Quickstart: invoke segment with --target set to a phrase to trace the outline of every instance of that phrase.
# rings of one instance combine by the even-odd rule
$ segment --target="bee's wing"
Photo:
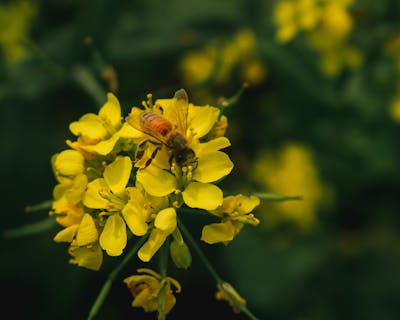
[[[141,115],[146,111],[141,110],[137,108],[133,108],[131,112],[127,117],[126,119],[127,123],[137,130],[153,138],[159,142],[163,143],[161,144],[166,144],[166,138],[159,133],[158,131],[154,130],[149,127],[144,126],[140,123],[140,119]]]
[[[188,118],[188,105],[189,107],[188,99],[188,95],[184,89],[179,89],[181,90],[176,91],[172,102],[173,103],[171,107],[168,111],[168,117],[173,123],[177,125],[178,129],[184,134],[186,134]]]

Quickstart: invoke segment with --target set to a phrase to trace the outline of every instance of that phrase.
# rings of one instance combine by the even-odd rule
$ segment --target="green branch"
[[[226,287],[226,282],[220,277],[203,252],[197,244],[190,233],[181,221],[178,218],[178,225],[184,235],[189,243],[194,249],[205,266],[215,280],[218,288],[222,288]],[[238,303],[238,299],[232,293],[228,291],[223,291],[230,297],[230,301],[235,304],[238,309],[248,316],[249,319],[254,320],[258,320],[258,318],[254,315],[252,313],[244,304]]]
[[[57,225],[57,223],[53,217],[49,217],[47,218],[31,224],[24,225],[24,226],[12,229],[5,230],[1,232],[1,238],[10,239],[17,238],[30,235],[37,234],[51,229]]]
[[[90,311],[87,319],[89,320],[94,319],[103,303],[111,288],[111,286],[118,274],[135,254],[147,239],[147,237],[143,236],[139,240],[134,246],[131,251],[127,254],[121,263],[109,274],[107,279],[96,299]]]

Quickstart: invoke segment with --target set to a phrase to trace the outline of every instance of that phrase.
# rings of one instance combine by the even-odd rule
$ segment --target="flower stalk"
[[[102,305],[110,290],[112,284],[119,273],[137,252],[139,249],[147,239],[147,237],[141,237],[137,242],[129,253],[125,257],[119,265],[109,274],[107,279],[103,286],[94,303],[90,311],[87,319],[89,320],[94,319]]]

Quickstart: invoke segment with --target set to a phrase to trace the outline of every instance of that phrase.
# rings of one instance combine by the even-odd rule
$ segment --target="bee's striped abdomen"
[[[158,132],[159,134],[165,137],[172,129],[173,127],[170,121],[169,121],[162,116],[158,114],[150,112],[145,112],[141,114],[140,119],[140,123],[145,129]]]

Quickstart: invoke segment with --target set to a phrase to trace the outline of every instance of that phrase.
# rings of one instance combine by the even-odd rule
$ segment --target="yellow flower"
[[[274,10],[274,15],[275,21],[278,26],[278,30],[276,36],[277,40],[280,42],[286,42],[292,39],[296,34],[298,30],[298,27],[295,22],[296,13],[295,9],[296,9],[293,1],[279,1],[276,6]]]
[[[103,257],[102,252],[98,244],[98,232],[95,221],[90,214],[86,213],[83,216],[80,222],[69,226],[62,230],[54,237],[54,241],[59,242],[70,242],[69,253],[74,257],[69,262],[93,270],[99,270],[101,266]]]
[[[87,184],[87,176],[83,174],[79,174],[71,180],[66,180],[59,184],[54,187],[53,194],[54,201],[53,201],[51,214],[55,214],[57,216],[56,220],[60,225],[65,226],[69,226],[74,224],[79,223],[84,213],[84,209],[81,202],[85,192]]]
[[[312,30],[317,24],[320,17],[320,9],[317,2],[314,0],[294,0],[296,1],[285,0],[277,3],[274,12],[275,21],[278,28],[276,35],[276,40],[283,43],[289,41],[295,37],[298,31],[305,30]]]
[[[100,247],[97,242],[96,244],[81,247],[70,245],[68,252],[72,257],[69,262],[72,264],[76,264],[81,267],[84,267],[91,270],[98,271],[102,264],[103,258],[103,254]]]
[[[2,26],[0,29],[0,46],[2,50],[2,53],[6,61],[17,61],[23,59],[27,54],[27,50],[23,42],[23,41],[28,39],[29,34],[28,33],[34,17],[36,9],[32,1],[28,1],[18,0],[20,1],[15,1],[0,5],[0,25]]]
[[[124,144],[127,144],[129,149],[131,146],[131,142],[142,135],[126,123],[122,124],[121,109],[118,99],[111,93],[107,94],[108,101],[102,107],[97,115],[92,113],[86,114],[77,121],[70,124],[70,130],[74,135],[78,137],[78,140],[73,142],[67,139],[67,144],[72,148],[77,150],[83,153],[87,159],[93,159],[95,155],[105,156],[113,152],[115,147],[119,147],[118,151],[125,148]],[[120,142],[120,145],[116,144]]]
[[[154,227],[151,232],[149,238],[145,244],[140,248],[138,252],[138,256],[142,261],[146,262],[150,261],[153,256],[163,244],[168,236],[173,233],[177,226],[176,213],[175,208],[170,207],[162,210],[158,212],[154,220]]]
[[[145,193],[142,187],[133,187],[128,189],[130,199],[122,210],[122,215],[126,223],[133,234],[137,236],[142,236],[150,232],[149,238],[138,251],[138,256],[142,261],[146,262],[150,261],[153,256],[162,245],[168,236],[175,230],[177,223],[175,209],[169,206],[169,202],[167,197],[154,197]]]
[[[326,34],[328,34],[337,41],[338,40],[340,41],[348,36],[351,31],[353,26],[353,22],[351,17],[346,8],[343,4],[332,2],[325,6],[322,17],[321,18],[323,22],[323,27],[325,30]]]
[[[61,182],[73,179],[76,176],[85,172],[85,159],[83,155],[79,151],[73,150],[65,150],[61,152],[54,155],[51,160],[52,165],[55,177],[60,182]]]
[[[240,194],[235,196],[229,196],[224,198],[223,204],[215,210],[209,212],[222,219],[222,222],[208,225],[203,228],[202,233],[201,240],[211,244],[222,242],[225,244],[229,243],[241,230],[244,224],[249,224],[255,226],[259,224],[259,220],[250,212],[260,203],[260,199],[254,196],[247,197]]]
[[[142,307],[145,312],[152,312],[158,310],[159,295],[163,295],[161,298],[163,302],[162,310],[165,315],[168,314],[176,303],[176,299],[173,293],[173,286],[175,292],[181,292],[181,285],[174,279],[170,277],[163,277],[152,270],[145,268],[141,268],[136,271],[142,274],[138,275],[133,275],[124,279],[124,281],[134,297],[132,304],[133,307]]]
[[[219,300],[224,300],[228,302],[229,304],[233,309],[235,313],[239,313],[242,309],[246,307],[246,300],[238,294],[238,293],[229,283],[225,282],[221,283],[223,284],[218,284],[218,290],[216,294],[216,299]]]
[[[99,178],[88,183],[86,192],[83,199],[83,204],[87,207],[93,209],[101,209],[105,211],[101,214],[108,217],[105,223],[104,228],[100,236],[100,246],[111,256],[120,256],[127,243],[126,225],[124,220],[121,216],[121,212],[128,200],[129,194],[126,189],[130,176],[132,168],[131,158],[119,156],[104,169],[104,178]]]
[[[273,226],[281,222],[287,221],[292,223],[300,229],[306,231],[314,226],[318,211],[323,203],[327,203],[331,196],[328,187],[323,182],[320,177],[311,151],[308,147],[295,143],[288,143],[281,148],[278,152],[271,153],[263,152],[256,160],[252,173],[254,180],[259,183],[262,188],[268,192],[284,195],[299,195],[304,198],[300,201],[289,201],[277,203],[270,203],[266,209],[267,214],[263,218],[266,226]]]
[[[261,60],[256,49],[256,42],[254,34],[250,29],[245,28],[240,30],[229,40],[222,42],[208,44],[205,48],[201,48],[196,51],[191,51],[186,53],[181,60],[179,68],[180,68],[184,83],[193,84],[197,84],[205,81],[220,84],[225,83],[234,76],[237,70],[241,80],[256,85],[261,83],[266,74],[264,65]]]
[[[216,64],[217,52],[216,48],[210,46],[203,49],[197,51],[193,51],[187,52],[180,62],[180,68],[182,76],[184,82],[190,84],[195,84],[203,82],[207,80],[211,76]]]
[[[174,193],[182,195],[183,200],[189,207],[210,210],[214,209],[222,203],[223,197],[222,191],[212,183],[222,178],[231,172],[233,164],[227,155],[219,150],[230,145],[229,141],[226,137],[222,137],[203,143],[199,143],[192,147],[197,157],[197,165],[185,167],[181,169],[177,166],[173,166],[170,171],[166,171],[164,167],[159,167],[153,164],[144,170],[139,170],[137,174],[137,181],[141,183],[146,192],[154,196],[165,196]]]
[[[219,150],[229,146],[230,144],[229,140],[224,137],[219,137],[207,142],[200,143],[199,139],[204,137],[210,132],[217,122],[220,110],[211,106],[196,106],[189,103],[187,117],[187,131],[183,133],[188,138],[188,147],[194,151],[196,158],[195,162],[181,167],[174,162],[170,165],[169,160],[169,150],[165,148],[158,152],[156,157],[147,168],[139,170],[136,177],[138,182],[142,185],[146,192],[152,196],[161,197],[173,194],[179,194],[183,200],[189,207],[210,210],[214,209],[222,203],[223,197],[222,191],[212,183],[217,181],[231,172],[233,164],[227,155]],[[161,99],[156,101],[156,106],[160,106],[163,111],[163,116],[173,124],[180,123],[177,117],[179,107],[174,99]],[[137,109],[133,108],[130,117],[136,117],[138,113]]]
[[[305,31],[309,45],[315,49],[321,56],[320,65],[323,72],[329,76],[334,76],[340,73],[344,67],[354,68],[358,67],[362,62],[362,56],[361,52],[349,44],[349,40],[353,27],[353,18],[349,12],[349,8],[353,1],[349,0],[328,0],[324,1],[308,0],[285,0],[277,3],[275,10],[275,19],[277,26],[277,30],[276,37],[278,42],[286,42],[290,40],[300,31]]]
[[[396,97],[392,102],[390,106],[390,114],[393,120],[397,122],[400,122],[400,97]]]

